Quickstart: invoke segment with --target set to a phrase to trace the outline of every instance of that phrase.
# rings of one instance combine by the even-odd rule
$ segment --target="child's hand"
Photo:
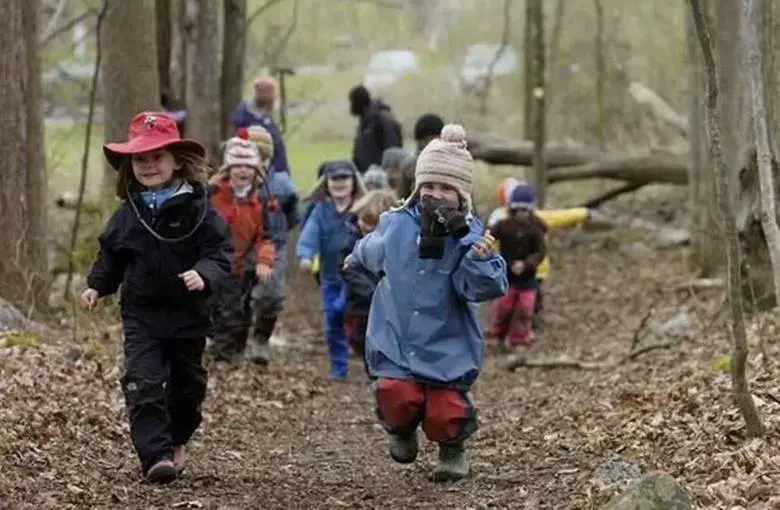
[[[205,289],[205,282],[201,276],[196,270],[190,270],[180,274],[179,276],[183,281],[188,291],[201,291]]]
[[[490,230],[486,230],[486,231],[477,243],[473,245],[472,250],[475,256],[481,258],[485,258],[489,255],[495,251],[496,241],[490,232]]]
[[[81,294],[80,299],[80,303],[82,308],[90,310],[94,309],[97,304],[99,297],[98,291],[90,288],[88,288]]]
[[[517,260],[512,263],[511,268],[512,273],[519,276],[523,273],[525,269],[525,265],[524,261],[520,260]]]
[[[348,270],[351,264],[352,260],[352,254],[349,254],[345,259],[342,268],[342,270],[346,271],[347,270]]]
[[[260,282],[264,282],[268,280],[271,276],[273,271],[271,267],[266,264],[262,263],[258,263],[255,267],[255,274]]]
[[[299,262],[299,267],[301,271],[306,272],[311,272],[312,268],[312,261],[308,259],[301,259]]]

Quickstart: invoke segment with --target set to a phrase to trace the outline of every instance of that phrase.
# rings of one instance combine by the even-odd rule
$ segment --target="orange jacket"
[[[252,192],[247,199],[235,199],[232,189],[227,179],[212,179],[210,201],[213,206],[226,221],[232,233],[234,250],[233,275],[240,275],[244,270],[245,260],[250,251],[254,250],[255,262],[273,266],[275,253],[274,245],[265,231],[264,211],[257,194]]]

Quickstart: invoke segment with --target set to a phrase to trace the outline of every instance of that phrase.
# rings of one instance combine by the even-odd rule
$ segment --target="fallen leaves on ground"
[[[672,349],[654,351],[608,370],[532,369],[504,370],[506,356],[489,346],[486,367],[474,390],[482,425],[470,445],[474,477],[454,485],[434,486],[428,479],[437,451],[426,442],[420,460],[409,466],[394,465],[386,453],[386,438],[373,417],[373,396],[356,359],[346,384],[327,380],[325,349],[315,330],[317,294],[309,277],[297,277],[283,324],[289,345],[278,348],[268,372],[249,365],[234,369],[212,366],[204,422],[192,445],[187,474],[168,488],[142,484],[132,449],[119,385],[120,343],[116,333],[97,340],[103,347],[90,357],[74,355],[68,334],[41,345],[20,345],[0,349],[0,507],[18,509],[139,508],[265,509],[318,508],[596,509],[640,473],[663,469],[681,480],[703,508],[777,508],[780,456],[770,443],[777,438],[780,392],[775,376],[762,370],[756,356],[751,356],[752,389],[768,430],[767,442],[744,443],[742,422],[731,400],[729,373],[714,368],[730,350],[719,325],[713,323],[721,298],[710,290],[697,296],[673,288],[684,279],[680,252],[656,251],[649,267],[620,245],[597,236],[563,238],[565,249],[553,248],[554,275],[545,285],[545,311],[540,341],[524,354],[530,357],[568,357],[598,361],[626,354],[635,340],[658,334],[637,329],[653,308],[651,322],[657,324],[684,311],[697,319],[691,330],[678,336]],[[778,321],[769,314],[752,319],[749,336],[753,345],[761,335],[773,339]],[[770,359],[778,359],[778,346],[769,344]]]

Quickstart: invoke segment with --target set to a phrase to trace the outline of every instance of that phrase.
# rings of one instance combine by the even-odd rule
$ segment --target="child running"
[[[347,240],[347,215],[351,207],[365,192],[361,179],[354,165],[348,161],[336,161],[325,164],[323,174],[310,198],[316,204],[305,223],[297,244],[297,256],[301,271],[312,272],[312,260],[317,255],[321,265],[318,274],[324,314],[325,336],[330,362],[330,377],[334,380],[345,380],[348,374],[349,347],[344,326],[345,288],[340,265],[341,251]]]
[[[536,278],[537,268],[546,255],[544,224],[534,216],[535,190],[527,184],[518,184],[512,189],[508,206],[508,218],[499,221],[491,230],[499,244],[501,254],[506,263],[509,286],[508,293],[493,302],[494,323],[492,327],[493,333],[502,345],[508,342],[512,346],[530,344],[534,338],[532,323],[538,282]]]
[[[348,340],[353,350],[362,360],[367,374],[370,376],[365,357],[365,342],[369,311],[374,291],[379,280],[378,276],[360,267],[350,266],[343,270],[343,276],[346,286],[345,328]],[[353,205],[350,217],[347,221],[349,231],[347,242],[342,251],[343,261],[352,252],[356,243],[376,228],[381,214],[390,209],[396,204],[397,200],[392,190],[374,190],[369,192]]]
[[[251,324],[251,315],[249,311],[249,295],[255,281],[264,282],[272,276],[275,257],[275,248],[268,234],[264,209],[260,201],[257,188],[264,177],[264,170],[257,145],[250,141],[235,137],[225,143],[223,161],[219,174],[213,178],[209,191],[211,203],[225,220],[231,230],[234,250],[234,257],[230,277],[222,282],[213,299],[214,321],[212,351],[216,360],[233,364],[240,360],[246,348]]]
[[[481,222],[470,214],[474,162],[466,147],[466,133],[460,125],[446,125],[441,132],[441,137],[430,142],[417,158],[414,190],[403,206],[382,215],[376,230],[357,243],[345,266],[364,268],[381,277],[370,308],[366,346],[366,355],[371,375],[376,378],[377,413],[380,421],[390,436],[389,455],[399,463],[414,463],[419,449],[416,429],[420,424],[427,437],[439,445],[439,457],[433,474],[436,481],[458,480],[469,475],[470,466],[465,454],[465,442],[477,428],[476,410],[468,391],[478,377],[483,361],[483,340],[477,316],[477,303],[503,295],[507,289],[506,265],[494,248],[494,240],[488,232],[483,235]]]
[[[204,148],[196,141],[181,138],[174,120],[163,112],[143,112],[132,118],[127,142],[104,144],[106,160],[118,171],[117,196],[124,201],[111,217],[99,238],[99,251],[87,278],[88,287],[81,295],[81,306],[92,310],[100,298],[114,294],[121,284],[121,312],[124,336],[124,373],[121,383],[127,407],[132,442],[139,458],[143,474],[150,482],[167,483],[175,479],[185,468],[185,446],[201,422],[201,406],[207,387],[207,373],[202,364],[205,336],[210,326],[207,297],[230,272],[232,252],[227,226],[207,200],[205,182],[208,171]]]
[[[257,145],[262,159],[259,188],[258,192],[265,216],[267,229],[275,248],[275,253],[272,277],[262,282],[258,282],[252,289],[251,296],[252,331],[247,342],[247,357],[254,363],[267,366],[270,360],[270,340],[284,306],[285,296],[285,272],[287,264],[287,243],[289,232],[299,223],[298,208],[298,194],[288,172],[276,170],[272,164],[275,144],[271,133],[262,125],[252,125],[247,128],[238,128],[236,135],[251,141]]]

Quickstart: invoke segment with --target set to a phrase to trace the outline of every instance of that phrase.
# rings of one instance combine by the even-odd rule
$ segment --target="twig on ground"
[[[544,368],[548,369],[557,368],[573,368],[588,371],[594,371],[611,369],[624,364],[629,361],[633,361],[641,355],[656,349],[667,349],[677,344],[675,341],[668,340],[666,341],[650,343],[644,346],[633,349],[627,354],[620,358],[611,360],[601,361],[595,361],[579,360],[565,355],[557,358],[547,359],[533,359],[521,357],[510,359],[506,366],[507,371],[514,371],[519,368],[523,367],[532,368]]]

